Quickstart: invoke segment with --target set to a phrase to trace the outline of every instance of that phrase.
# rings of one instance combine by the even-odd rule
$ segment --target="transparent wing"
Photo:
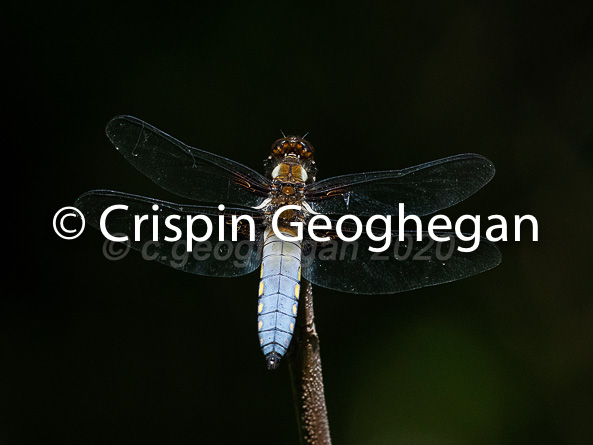
[[[251,207],[259,205],[268,195],[270,183],[266,178],[253,170],[239,163],[205,151],[190,147],[152,126],[136,118],[129,116],[117,116],[106,125],[107,136],[123,156],[137,169],[161,187],[178,195],[201,202],[233,204]]]
[[[107,190],[94,190],[81,195],[74,205],[84,214],[87,222],[95,228],[100,228],[101,215],[109,207],[115,205],[126,205],[128,210],[114,210],[105,217],[105,227],[112,236],[128,235],[130,247],[141,252],[143,257],[148,260],[156,261],[179,270],[200,275],[231,277],[245,275],[255,270],[261,263],[261,252],[263,244],[262,216],[257,212],[252,210],[239,208],[227,208],[222,213],[215,207],[180,205],[145,197]],[[207,241],[192,243],[191,252],[187,252],[187,216],[202,215],[208,216],[212,224],[212,234]],[[250,228],[244,221],[240,221],[237,233],[237,241],[231,241],[231,215],[250,215],[254,221],[254,240],[250,242]],[[164,236],[172,238],[176,236],[176,232],[165,224],[165,220],[172,215],[178,215],[180,219],[170,219],[169,224],[178,227],[182,235],[178,241],[165,241]],[[197,219],[193,224],[193,235],[202,237],[206,232],[206,222]],[[149,215],[148,219],[141,224],[139,234],[139,241],[135,241],[135,215]],[[153,215],[157,216],[158,241],[153,241]],[[223,231],[223,241],[218,241],[221,227]],[[153,205],[158,205],[158,210],[153,210]],[[222,214],[222,227],[219,218]]]
[[[405,232],[403,241],[398,241],[398,232],[392,232],[390,248],[380,253],[373,253],[367,248],[381,246],[384,242],[376,242],[363,235],[356,242],[348,243],[336,237],[323,245],[310,241],[304,241],[303,252],[302,276],[316,285],[340,291],[361,294],[390,294],[459,280],[488,270],[498,265],[501,261],[501,255],[496,245],[481,237],[478,249],[472,252],[459,252],[458,247],[466,248],[473,245],[473,241],[462,241],[453,233],[438,233],[440,237],[449,236],[451,241],[438,242],[431,239],[426,232],[422,232],[421,241],[416,241],[416,232]]]
[[[306,189],[306,200],[316,212],[324,214],[352,214],[362,216],[371,216],[377,214],[398,215],[398,203],[405,203],[405,213],[421,216],[430,214],[451,206],[469,197],[491,180],[495,173],[495,168],[489,160],[479,154],[461,154],[405,169],[346,175],[331,178],[313,183]]]

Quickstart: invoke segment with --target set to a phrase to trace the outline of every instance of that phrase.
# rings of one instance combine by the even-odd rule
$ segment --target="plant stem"
[[[304,291],[300,301],[292,347],[288,355],[292,387],[301,444],[330,445],[331,441],[324,392],[319,344],[319,338],[315,329],[314,320],[312,284],[303,280]]]

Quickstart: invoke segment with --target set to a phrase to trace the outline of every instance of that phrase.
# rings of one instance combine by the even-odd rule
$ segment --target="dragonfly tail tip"
[[[267,367],[270,370],[276,369],[278,367],[281,356],[276,352],[270,352],[270,353],[266,355]]]

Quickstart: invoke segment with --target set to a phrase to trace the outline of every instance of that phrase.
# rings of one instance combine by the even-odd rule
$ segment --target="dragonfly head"
[[[282,157],[290,155],[296,156],[303,160],[312,160],[314,155],[314,150],[312,145],[307,141],[305,139],[298,136],[289,136],[276,140],[272,146],[272,156],[277,157]]]

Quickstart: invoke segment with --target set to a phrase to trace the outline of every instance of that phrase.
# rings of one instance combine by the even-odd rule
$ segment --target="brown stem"
[[[303,280],[304,292],[300,302],[293,342],[288,357],[294,399],[297,415],[297,419],[301,444],[330,445],[331,441],[324,392],[319,344],[319,339],[315,329],[314,320],[312,284]]]

